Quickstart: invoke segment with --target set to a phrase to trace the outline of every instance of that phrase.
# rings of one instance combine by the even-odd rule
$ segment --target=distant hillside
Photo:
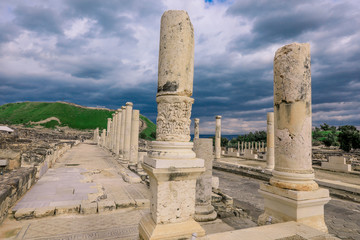
[[[107,126],[107,118],[111,118],[114,111],[106,109],[97,109],[80,106],[73,104],[58,102],[22,102],[20,103],[13,103],[5,104],[0,106],[0,124],[22,124],[26,126],[30,126],[37,124],[50,128],[54,128],[56,126],[67,126],[74,129],[94,129],[98,127],[104,130]],[[143,116],[140,118],[147,124],[147,128],[143,130],[141,134],[143,138],[152,139],[151,134],[155,131],[156,127],[150,120]]]

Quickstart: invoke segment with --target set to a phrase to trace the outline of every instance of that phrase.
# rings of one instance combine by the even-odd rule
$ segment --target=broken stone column
[[[124,152],[124,145],[125,131],[125,127],[126,111],[126,107],[124,106],[121,107],[122,112],[121,119],[120,138],[119,145],[119,154],[122,159]]]
[[[208,138],[209,139],[203,138],[194,138],[194,149],[197,158],[204,159],[205,163],[205,172],[201,174],[198,178],[196,182],[196,191],[195,212],[194,219],[199,222],[203,222],[215,220],[218,214],[214,211],[214,207],[211,205],[212,185],[212,162],[214,158],[213,153],[213,143],[212,139]]]
[[[264,198],[264,204],[265,212],[258,219],[259,224],[273,223],[289,221],[297,221],[326,232],[327,228],[324,221],[324,206],[330,199],[328,190],[319,188],[317,184],[314,180],[314,171],[312,167],[311,150],[312,150],[311,89],[310,54],[310,44],[302,44],[294,43],[285,46],[277,50],[274,60],[274,123],[275,145],[275,166],[270,180],[270,184],[261,184],[259,192]]]
[[[217,115],[219,116],[216,116],[216,120],[215,137],[215,159],[220,159],[221,157],[221,116]]]
[[[197,138],[199,138],[199,123],[200,119],[199,118],[195,118],[194,121],[194,139]]]
[[[128,102],[126,103],[125,120],[125,130],[124,135],[125,133],[124,140],[123,159],[124,160],[127,162],[129,161],[130,157],[130,150],[131,132],[131,128],[132,114],[133,104],[132,102]]]
[[[158,84],[158,89],[156,98],[158,106],[156,141],[151,142],[149,154],[144,159],[143,168],[149,176],[151,197],[150,202],[150,214],[145,215],[141,220],[139,226],[140,239],[189,239],[195,232],[198,237],[205,235],[205,231],[192,217],[195,210],[195,195],[196,179],[204,170],[204,159],[198,159],[193,151],[193,144],[190,140],[190,118],[193,101],[191,97],[193,88],[194,39],[193,27],[186,11],[175,11],[171,10],[164,13],[161,20]]]
[[[273,169],[275,164],[274,151],[274,114],[273,112],[269,112],[268,114],[267,112],[267,148],[268,150],[266,154],[266,158],[267,164],[266,168],[267,170],[271,170]]]
[[[130,150],[130,159],[129,164],[132,165],[136,166],[138,162],[138,152],[139,134],[139,114],[140,116],[139,110],[133,110],[132,113],[131,133]]]
[[[120,152],[120,136],[121,128],[122,114],[122,110],[120,107],[117,111],[117,117],[116,130],[115,145],[114,154],[118,156]]]

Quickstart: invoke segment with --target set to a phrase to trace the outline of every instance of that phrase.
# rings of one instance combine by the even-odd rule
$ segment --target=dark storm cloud
[[[264,0],[210,1],[168,2],[140,0],[130,1],[67,0],[63,1],[37,1],[0,3],[0,7],[5,6],[0,17],[0,70],[0,104],[19,101],[52,101],[63,100],[86,106],[103,106],[116,109],[131,100],[135,108],[155,122],[156,112],[157,66],[161,15],[165,10],[186,7],[195,29],[194,105],[191,118],[199,117],[204,131],[213,132],[215,115],[223,115],[224,133],[254,131],[266,126],[266,112],[273,110],[273,57],[277,48],[292,42],[311,42],[313,119],[314,126],[324,122],[336,125],[350,124],[360,126],[360,36],[358,28],[360,24],[360,7],[356,1],[307,0],[303,1]]]
[[[15,10],[16,17],[15,22],[19,25],[27,29],[28,30],[33,31],[39,33],[47,33],[58,34],[62,33],[60,24],[62,20],[58,18],[58,14],[52,9],[39,6],[18,6]]]

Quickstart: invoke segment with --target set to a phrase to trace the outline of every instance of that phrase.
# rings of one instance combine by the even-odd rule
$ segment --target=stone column
[[[104,147],[105,147],[106,141],[106,129],[104,129],[102,130],[101,141],[101,146]]]
[[[124,146],[125,130],[125,126],[126,112],[126,108],[127,107],[123,106],[121,108],[122,112],[121,119],[120,138],[119,145],[120,150],[119,148],[120,157],[123,157],[124,151]]]
[[[205,172],[201,174],[198,178],[196,182],[196,191],[195,212],[194,219],[199,222],[211,221],[216,219],[217,214],[214,210],[214,208],[211,204],[212,186],[212,162],[214,158],[213,153],[213,140],[209,138],[208,139],[204,138],[194,138],[194,149],[197,158],[204,159],[205,163]]]
[[[220,159],[221,157],[221,116],[217,115],[219,116],[216,116],[216,120],[215,137],[215,159]]]
[[[189,239],[194,232],[199,237],[205,235],[205,231],[192,217],[195,210],[195,195],[196,179],[204,170],[204,159],[198,159],[193,151],[193,144],[190,140],[190,118],[193,101],[191,97],[193,88],[194,39],[193,27],[186,11],[175,11],[171,10],[164,13],[161,20],[158,84],[158,89],[156,98],[158,106],[156,141],[151,142],[150,151],[144,159],[143,168],[149,175],[151,196],[150,201],[150,214],[144,216],[140,222],[139,229],[140,239]]]
[[[111,120],[112,122],[111,118],[106,119],[108,120],[107,125],[106,141],[106,148],[109,148],[110,140],[110,136],[111,124]]]
[[[268,114],[267,112],[267,148],[268,150],[266,154],[266,158],[267,164],[266,169],[268,170],[272,170],[274,167],[275,162],[274,151],[274,114],[273,112],[269,112]]]
[[[133,104],[132,102],[128,102],[126,103],[125,120],[124,142],[123,157],[123,161],[124,159],[127,163],[130,159],[130,150],[131,132],[131,126],[132,114]]]
[[[116,128],[115,135],[116,133],[115,142],[114,152],[117,156],[119,155],[120,147],[120,136],[121,126],[122,114],[122,110],[120,107],[117,111],[117,119]]]
[[[314,180],[314,172],[312,168],[312,152],[311,87],[310,54],[310,44],[302,44],[294,43],[285,46],[277,50],[274,60],[274,112],[275,166],[272,172],[273,177],[270,180],[270,184],[262,184],[259,191],[265,200],[265,213],[259,217],[259,224],[265,224],[270,218],[272,223],[288,221],[297,221],[323,231],[328,231],[324,221],[324,206],[330,199],[328,190],[319,188],[317,184]]]
[[[96,128],[94,131],[93,137],[93,141],[98,144],[99,132],[99,128]]]
[[[265,150],[264,146],[264,142],[262,142],[261,145],[261,151],[264,152]]]
[[[244,152],[244,142],[242,140],[241,145],[241,152]]]
[[[237,152],[240,153],[240,142],[239,141],[237,142],[238,144]]]
[[[129,164],[134,166],[137,165],[138,161],[138,152],[139,134],[139,114],[140,116],[139,110],[133,110],[132,113],[131,133],[130,148],[130,159]]]
[[[254,147],[254,142],[251,142],[251,148],[253,151]]]
[[[112,114],[113,119],[112,121],[111,136],[111,144],[110,149],[113,153],[114,152],[115,140],[116,126],[117,120],[117,116],[116,112]]]
[[[199,138],[199,123],[200,119],[199,118],[195,118],[194,121],[194,139],[197,138]]]

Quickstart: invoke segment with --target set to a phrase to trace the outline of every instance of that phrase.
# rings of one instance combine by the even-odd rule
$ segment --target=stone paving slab
[[[87,216],[76,215],[53,218],[44,219],[32,222],[24,226],[18,234],[15,239],[41,240],[46,239],[50,240],[71,239],[138,239],[138,224],[144,211],[134,210],[120,210],[122,211],[93,215],[85,215]]]

